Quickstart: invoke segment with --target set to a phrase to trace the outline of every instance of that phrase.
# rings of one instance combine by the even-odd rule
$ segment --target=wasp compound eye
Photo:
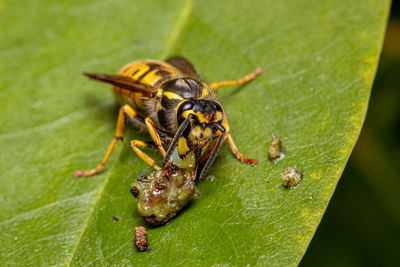
[[[184,111],[193,109],[194,104],[193,101],[189,100],[187,101],[186,101],[181,105],[181,109],[182,113]]]

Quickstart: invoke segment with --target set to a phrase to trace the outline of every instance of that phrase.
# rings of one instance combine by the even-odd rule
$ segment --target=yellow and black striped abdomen
[[[177,69],[170,65],[161,61],[151,60],[142,60],[140,61],[132,62],[122,68],[118,73],[120,75],[129,77],[139,82],[153,86],[158,88],[162,81],[177,77],[181,74]],[[128,90],[114,86],[113,91],[120,105],[129,104],[140,112],[145,112],[145,107],[143,101],[146,101],[141,93],[132,92]],[[152,99],[148,99],[149,101]]]

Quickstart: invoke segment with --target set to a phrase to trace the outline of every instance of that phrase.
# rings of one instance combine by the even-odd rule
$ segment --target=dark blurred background
[[[383,49],[372,91],[368,112],[361,134],[321,223],[300,265],[304,266],[400,266],[400,141],[400,1],[394,0],[392,4],[391,15],[389,20]]]

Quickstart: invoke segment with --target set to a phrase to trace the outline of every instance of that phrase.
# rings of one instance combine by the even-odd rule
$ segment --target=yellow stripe
[[[136,80],[142,75],[150,69],[151,68],[147,65],[143,64],[142,66],[139,66],[139,70],[132,78]]]
[[[184,98],[178,94],[177,94],[173,92],[168,91],[164,92],[164,95],[169,99],[174,99],[183,100]]]
[[[202,93],[201,97],[203,98],[209,94],[209,91],[205,86],[202,91]]]
[[[162,109],[162,105],[158,102],[156,104],[156,111],[158,112]]]
[[[223,115],[222,112],[218,111],[215,113],[215,117],[214,121],[218,122],[219,121],[223,119]]]
[[[182,114],[183,117],[186,118],[191,114],[195,115],[200,123],[207,122],[207,123],[210,121],[206,120],[206,119],[202,113],[198,111],[199,112],[194,112],[191,110],[186,110],[188,111],[184,111]]]
[[[147,74],[142,78],[141,83],[150,84],[152,85],[156,83],[161,77],[157,75],[156,76],[156,72],[158,72],[158,69],[154,69],[154,70]]]
[[[156,97],[161,98],[162,96],[163,90],[160,88],[157,89]]]
[[[178,142],[178,153],[180,157],[185,155],[186,153],[190,151],[190,149],[187,144],[187,140],[183,137],[181,137]]]

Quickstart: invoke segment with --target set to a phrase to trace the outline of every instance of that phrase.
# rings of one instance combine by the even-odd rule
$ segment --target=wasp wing
[[[121,88],[131,91],[131,92],[140,93],[150,98],[153,97],[156,92],[157,88],[147,84],[141,83],[129,77],[120,75],[97,74],[89,73],[84,73],[84,76],[85,75],[91,79],[108,83]]]
[[[173,66],[179,70],[185,75],[201,80],[201,78],[194,68],[194,67],[189,61],[182,57],[178,56],[174,56],[167,59],[166,62]]]

